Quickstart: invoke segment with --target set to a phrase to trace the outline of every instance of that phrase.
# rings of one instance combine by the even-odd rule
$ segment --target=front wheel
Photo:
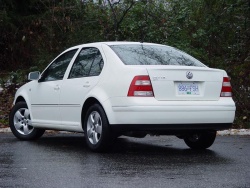
[[[85,120],[84,121],[84,132],[85,138],[87,145],[92,151],[99,152],[103,152],[109,150],[111,147],[113,137],[110,129],[108,120],[104,111],[102,107],[98,104],[94,104],[88,109]]]
[[[34,128],[31,123],[31,121],[30,112],[26,103],[24,102],[19,102],[15,104],[10,113],[9,118],[9,122],[10,128],[12,132],[18,139],[23,140],[32,140],[40,138],[44,133],[45,131],[46,130]]]
[[[184,140],[187,145],[188,146],[193,149],[206,149],[210,147],[213,144],[216,137],[216,131],[207,131],[205,132],[201,132],[193,133],[185,137]]]

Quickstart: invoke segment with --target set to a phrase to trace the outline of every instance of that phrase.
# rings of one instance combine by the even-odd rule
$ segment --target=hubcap
[[[34,129],[35,128],[31,126],[31,122],[30,113],[28,109],[26,108],[21,108],[17,111],[16,112],[14,116],[14,124],[15,128],[20,134],[25,135],[29,135]]]
[[[87,125],[87,135],[86,135],[91,144],[97,144],[99,141],[101,137],[102,131],[102,122],[100,114],[96,111],[95,111],[91,112],[91,113],[88,118]]]

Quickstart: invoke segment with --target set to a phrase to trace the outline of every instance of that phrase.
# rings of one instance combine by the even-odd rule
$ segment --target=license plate
[[[199,92],[199,86],[198,82],[178,82],[177,85],[177,89],[178,95],[197,95],[201,94]]]

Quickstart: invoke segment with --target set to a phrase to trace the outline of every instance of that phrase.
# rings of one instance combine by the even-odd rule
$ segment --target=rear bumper
[[[158,134],[171,134],[186,133],[195,131],[212,130],[218,131],[219,130],[223,130],[231,128],[232,124],[233,123],[219,123],[217,124],[142,124],[119,124],[113,125],[115,124],[110,125],[112,130],[115,132],[122,132],[133,131],[137,131],[154,132]]]
[[[110,125],[116,129],[124,129],[131,130],[135,129],[146,130],[151,129],[149,130],[193,129],[206,129],[221,130],[230,128],[234,120],[236,110],[234,101],[230,98],[223,98],[218,101],[157,101],[153,98],[130,98],[126,97],[128,98],[122,100],[118,99],[109,100],[109,108],[106,108],[105,111],[108,117]]]

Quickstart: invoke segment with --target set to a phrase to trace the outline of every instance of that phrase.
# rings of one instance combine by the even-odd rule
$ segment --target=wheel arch
[[[27,92],[23,91],[19,92],[18,91],[13,102],[13,105],[17,104],[17,103],[22,101],[26,103],[28,107],[28,109],[31,109],[31,106],[29,97]],[[30,111],[31,118],[33,118],[32,113],[32,111]]]
[[[106,114],[107,118],[108,118],[107,114],[104,107],[103,106],[100,102],[99,100],[94,97],[89,97],[84,103],[82,107],[81,117],[82,127],[83,129],[84,127],[84,121],[88,110],[90,106],[92,106],[94,104],[99,104],[103,109]]]
[[[18,96],[15,101],[14,103],[16,104],[17,103],[23,101],[21,102],[26,102],[26,101],[23,96]]]

